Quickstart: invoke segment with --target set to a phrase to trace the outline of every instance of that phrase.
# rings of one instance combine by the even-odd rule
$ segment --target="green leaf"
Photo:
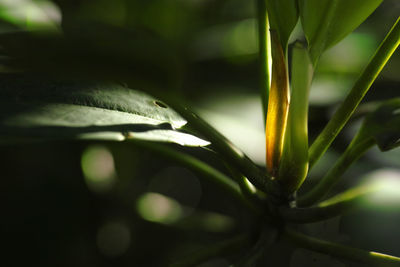
[[[400,146],[400,98],[395,98],[390,100],[386,101],[381,105],[373,112],[369,114],[366,118],[360,131],[360,135],[365,136],[369,136],[373,138],[377,144],[381,151],[387,151]]]
[[[75,139],[115,140],[136,139],[176,143],[187,146],[204,146],[210,143],[189,134],[175,130],[185,125],[187,121],[163,103],[146,94],[115,84],[103,84],[83,82],[45,81],[29,78],[23,78],[19,76],[2,76],[0,84],[0,134],[3,142],[30,140]]]
[[[281,159],[287,125],[289,108],[290,91],[289,87],[288,74],[284,52],[279,43],[277,35],[275,31],[271,31],[271,53],[273,62],[272,67],[272,72],[271,85],[269,95],[267,116],[266,123],[266,161],[268,170],[271,176],[277,177],[279,169],[279,164]]]
[[[295,0],[265,0],[268,13],[268,17],[270,24],[270,29],[275,30],[278,34],[281,44],[285,52],[289,38],[290,35],[297,23],[299,14],[298,13],[297,4]]]
[[[323,51],[336,44],[356,28],[381,4],[382,0],[304,0],[299,0],[299,8],[300,16],[303,28],[310,47],[311,57],[314,64],[317,62],[319,57]]]
[[[307,49],[300,43],[295,43],[292,50],[292,74],[291,80],[292,88],[287,127],[285,137],[283,153],[279,171],[279,181],[287,193],[293,193],[300,187],[306,177],[308,170],[308,101],[309,91],[313,74],[313,70]]]

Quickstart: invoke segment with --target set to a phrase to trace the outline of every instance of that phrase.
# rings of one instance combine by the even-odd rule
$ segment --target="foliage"
[[[398,196],[399,192],[391,192],[389,186],[366,181],[343,192],[337,185],[349,167],[376,145],[384,152],[399,147],[400,103],[398,96],[385,98],[368,111],[362,125],[336,161],[315,178],[312,169],[328,149],[347,123],[364,110],[360,103],[400,43],[400,23],[398,18],[366,65],[343,101],[321,131],[313,125],[314,108],[309,100],[318,75],[322,73],[325,53],[357,28],[382,4],[381,0],[355,1],[257,0],[258,51],[243,42],[243,35],[256,26],[253,11],[249,9],[249,18],[235,27],[212,28],[218,21],[220,15],[212,17],[215,21],[205,19],[223,4],[179,1],[99,1],[26,1],[16,4],[6,1],[0,4],[0,71],[0,136],[3,149],[26,151],[26,147],[80,146],[77,158],[82,154],[81,169],[86,186],[100,207],[116,201],[125,219],[105,224],[87,240],[96,239],[98,250],[116,265],[161,266],[194,266],[222,256],[229,260],[215,266],[233,265],[238,266],[289,265],[290,254],[298,247],[325,254],[341,260],[376,266],[398,266],[400,261],[398,257],[360,249],[306,235],[308,224],[343,216],[348,211],[363,208],[363,203],[373,200],[381,194]],[[241,73],[253,64],[261,76],[260,92],[265,128],[266,159],[264,164],[255,163],[240,148],[198,115],[188,103],[196,101],[208,92],[196,90],[214,72],[222,82],[236,83],[241,80],[229,71],[223,72],[220,65],[237,66]],[[67,241],[51,260],[61,255],[73,264],[82,264],[85,260],[64,251]],[[92,227],[93,218],[110,216],[113,210],[99,216],[91,208],[77,209],[91,213],[84,232]],[[188,169],[168,169],[171,173],[160,171],[173,162]],[[132,255],[119,261],[128,248],[132,238],[137,244],[132,245]],[[124,152],[118,161],[107,147]],[[89,192],[76,195],[87,205]],[[56,207],[56,214],[70,214],[62,207]],[[236,10],[252,7],[249,3],[242,3]],[[253,82],[257,77],[254,72],[246,77]],[[158,178],[148,179],[157,171],[162,172]],[[202,187],[198,186],[197,173],[202,179]],[[200,31],[205,28],[211,28],[206,35]],[[130,234],[130,224],[138,229]],[[302,266],[301,260],[291,265]],[[234,5],[237,1],[221,1]]]

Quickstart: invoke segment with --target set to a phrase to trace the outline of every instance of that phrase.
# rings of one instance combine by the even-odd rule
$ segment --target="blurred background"
[[[207,183],[195,173],[166,159],[127,143],[72,141],[48,142],[5,145],[0,147],[1,172],[0,187],[2,259],[6,266],[21,266],[25,264],[67,266],[166,266],[171,262],[187,257],[192,252],[241,232],[254,230],[256,223],[242,206],[225,197],[222,191]],[[201,115],[236,144],[260,166],[265,166],[264,126],[259,95],[259,68],[255,1],[229,0],[52,0],[0,0],[0,73],[24,71],[55,77],[79,78],[116,81],[138,90],[170,95],[185,99]],[[385,0],[379,8],[353,33],[323,55],[315,75],[310,95],[309,127],[310,141],[318,134],[352,85],[400,13],[400,1]],[[321,223],[306,225],[305,230],[310,234],[367,249],[400,256],[398,223],[400,218],[399,203],[389,203],[386,209],[366,209]],[[397,50],[372,87],[354,118],[311,173],[302,190],[306,190],[321,177],[345,149],[359,126],[360,118],[375,107],[378,102],[399,95],[400,79],[400,54]],[[400,177],[400,149],[383,153],[374,148],[348,171],[335,192],[341,191],[367,179],[387,177],[394,187],[400,187],[396,182]],[[362,266],[303,250],[281,242],[266,255],[262,262],[278,266]],[[202,267],[226,266],[243,255],[239,253],[209,260]],[[221,161],[205,151],[185,150],[225,172]],[[298,26],[290,39],[303,38]]]

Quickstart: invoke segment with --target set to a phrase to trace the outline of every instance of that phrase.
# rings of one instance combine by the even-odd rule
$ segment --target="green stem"
[[[372,84],[400,43],[400,16],[375,53],[371,60],[358,79],[347,97],[335,113],[332,118],[311,146],[309,150],[309,163],[311,168],[325,152],[349,119],[369,89]]]
[[[239,186],[244,197],[245,197],[250,201],[262,207],[266,204],[265,203],[266,195],[250,184],[245,176],[244,176],[233,167],[226,164],[226,168],[230,171],[231,175],[235,179]]]
[[[308,107],[309,91],[311,84],[313,73],[313,68],[307,51],[305,47],[302,43],[298,41],[291,46],[292,55],[291,74],[291,92],[289,112],[282,156],[280,163],[278,180],[286,194],[290,195],[298,189],[306,178],[308,170]]]
[[[363,203],[363,199],[364,200],[374,193],[380,189],[375,186],[359,186],[339,194],[319,204],[318,206],[309,208],[296,208],[282,207],[278,210],[281,216],[285,221],[292,223],[311,223],[320,221],[335,217],[343,214],[349,210],[358,206]]]
[[[211,126],[208,123],[192,112],[178,103],[172,103],[172,108],[178,112],[182,117],[186,119],[191,130],[200,134],[206,139],[211,142],[212,145],[215,149],[224,159],[228,163],[236,168],[253,184],[262,191],[269,194],[279,196],[280,192],[278,187],[274,181],[245,155],[242,151],[235,146],[220,133]]]
[[[318,184],[316,185],[308,192],[303,196],[299,197],[297,201],[297,206],[309,206],[313,204],[317,201],[324,197],[329,191],[340,179],[343,174],[348,168],[348,167],[365,153],[369,149],[376,143],[372,138],[366,138],[360,141],[359,142],[358,134],[353,140],[339,159]]]
[[[245,247],[249,246],[251,239],[249,234],[243,234],[227,240],[207,246],[205,249],[197,251],[197,252],[187,257],[183,260],[176,263],[171,264],[170,267],[185,267],[196,266],[209,259],[213,257],[231,253],[238,252]]]
[[[244,255],[240,261],[233,265],[231,266],[234,267],[244,267],[255,266],[257,262],[265,253],[268,249],[276,243],[278,235],[278,232],[276,228],[273,228],[266,226],[263,230],[257,242],[254,246],[254,247],[249,250],[246,255]]]
[[[400,258],[393,256],[375,252],[371,251],[367,251],[356,248],[350,247],[335,243],[323,240],[308,236],[289,228],[286,228],[283,234],[284,238],[289,240],[296,244],[297,246],[308,249],[335,257],[343,258],[363,263],[368,264],[368,266],[400,266]]]
[[[257,261],[264,255],[264,249],[260,248],[254,248],[246,254],[241,260],[241,261],[235,264],[230,266],[231,267],[243,267],[256,266]]]
[[[260,93],[262,104],[264,119],[264,124],[266,121],[266,116],[268,108],[268,103],[270,84],[270,77],[269,64],[271,60],[270,55],[269,25],[267,11],[266,7],[265,0],[257,0],[258,20],[258,42],[259,48],[260,70],[260,74],[261,78],[260,85]]]
[[[240,189],[238,185],[231,179],[224,174],[202,161],[201,161],[194,157],[184,153],[178,151],[165,145],[159,144],[155,144],[151,142],[131,140],[137,145],[153,151],[171,160],[178,162],[199,173],[203,175],[203,177],[214,183],[238,200],[251,210],[255,215],[261,215],[263,212],[259,207],[245,198]]]

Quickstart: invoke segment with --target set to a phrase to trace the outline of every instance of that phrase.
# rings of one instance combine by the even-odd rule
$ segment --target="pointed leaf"
[[[275,31],[271,31],[271,37],[272,57],[273,61],[272,68],[272,73],[271,86],[269,96],[267,117],[266,124],[266,161],[269,172],[272,176],[276,177],[279,167],[279,163],[281,158],[287,122],[289,106],[289,88],[288,75],[286,65],[286,61],[283,50],[279,42],[277,35]]]
[[[187,124],[185,120],[163,103],[141,92],[133,90],[114,84],[101,84],[82,82],[48,81],[44,82],[37,79],[25,78],[18,76],[3,76],[0,83],[0,134],[3,142],[28,140],[69,139],[80,138],[102,140],[113,140],[138,139],[176,143],[187,146],[204,146],[210,143],[194,136],[175,130]]]
[[[310,47],[311,55],[313,63],[315,64],[322,52],[337,43],[354,30],[381,4],[382,0],[304,0],[299,0],[299,9],[302,25]]]

